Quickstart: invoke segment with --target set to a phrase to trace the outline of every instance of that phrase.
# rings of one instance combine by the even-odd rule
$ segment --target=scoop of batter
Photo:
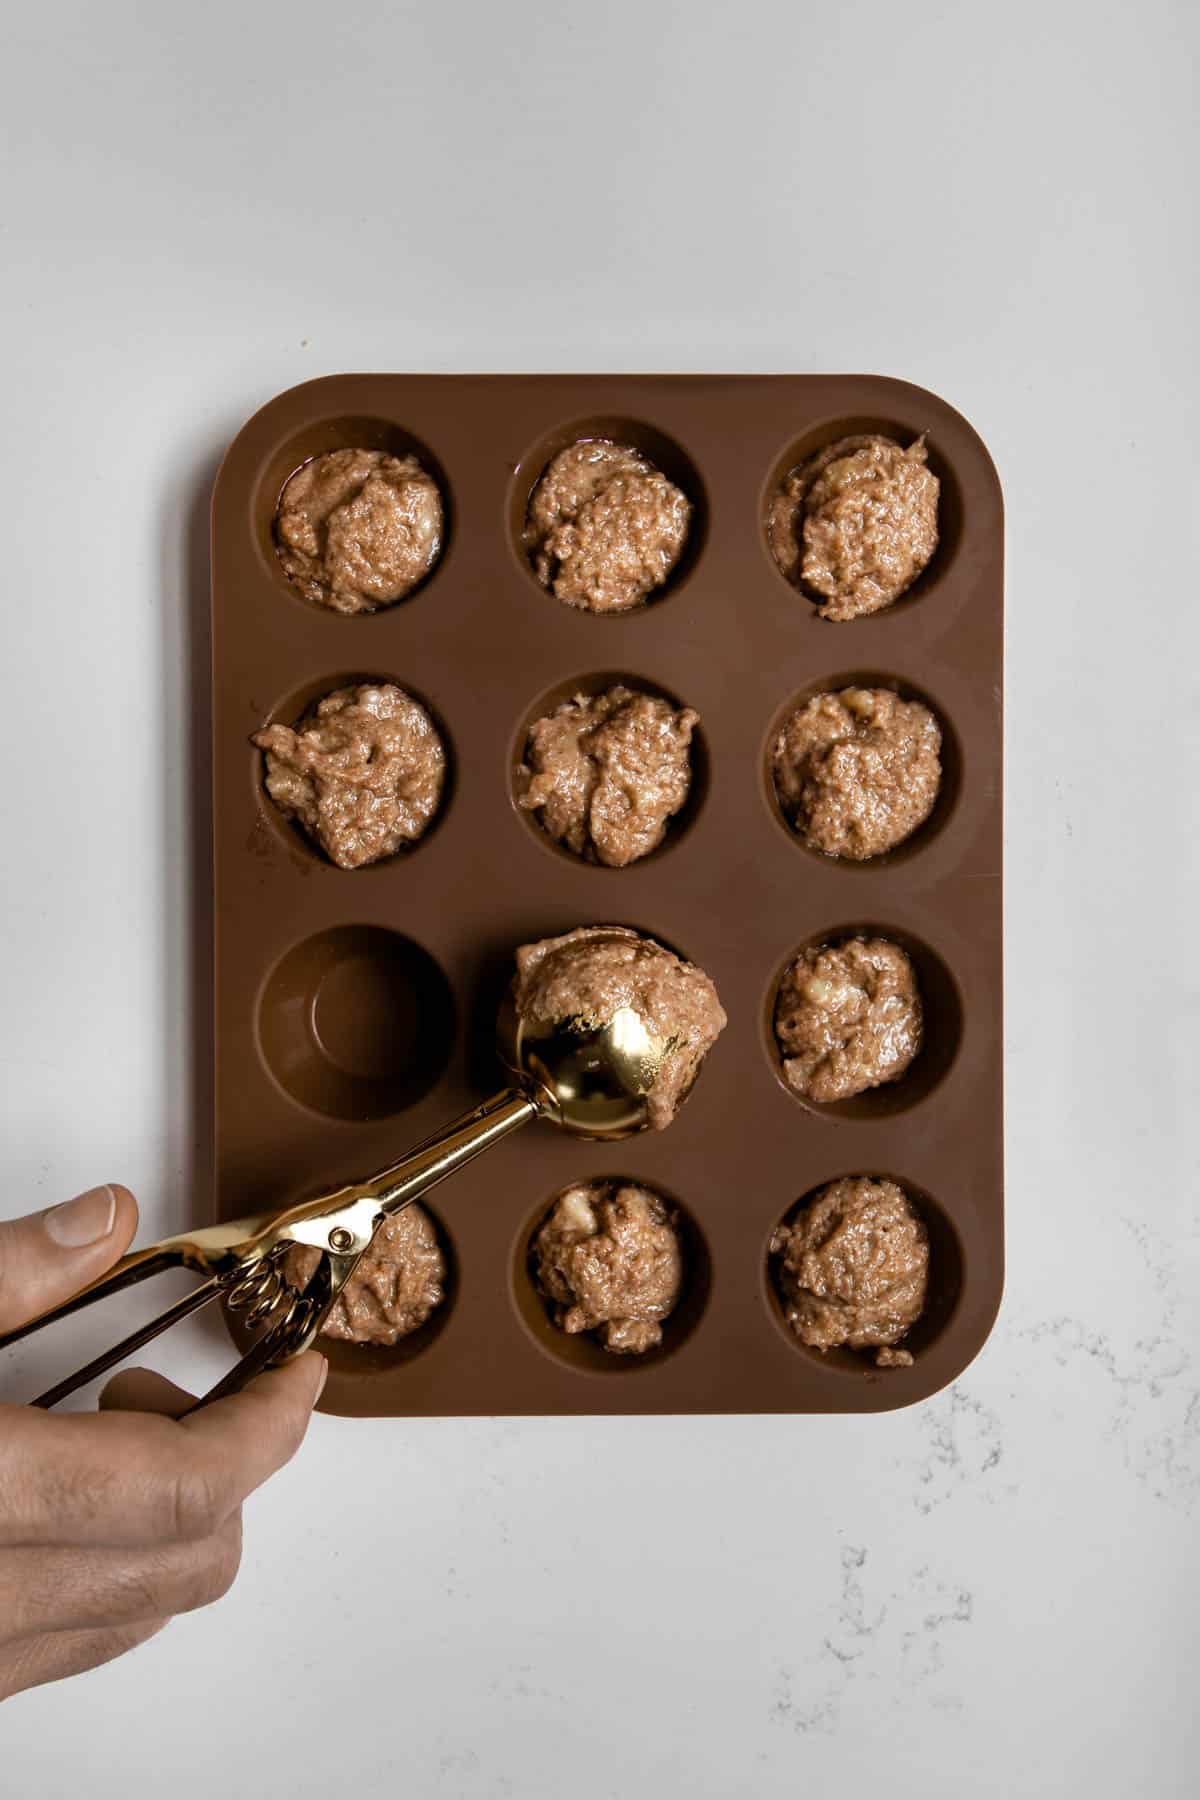
[[[670,818],[685,804],[691,785],[690,744],[699,716],[690,709],[676,709],[663,699],[618,685],[594,696],[578,695],[532,725],[524,757],[529,784],[518,804],[535,813],[546,832],[578,856],[612,867],[624,867],[661,845]]]
[[[338,689],[323,698],[293,728],[275,723],[254,734],[251,741],[266,753],[266,790],[280,810],[299,824],[340,868],[354,869],[389,856],[422,836],[436,813],[445,784],[446,754],[439,732],[424,707],[395,684]]]
[[[910,1352],[894,1348],[917,1321],[925,1305],[929,1259],[927,1234],[902,1188],[893,1181],[853,1177],[833,1182],[821,1190],[793,1223],[781,1225],[772,1237],[771,1254],[779,1258],[776,1273],[790,1327],[805,1344],[822,1350],[842,1346],[879,1349],[879,1366],[899,1366],[913,1362]]]
[[[274,523],[277,555],[289,580],[305,597],[345,614],[368,613],[402,599],[429,573],[441,551],[443,534],[443,506],[438,486],[413,455],[397,457],[379,450],[344,449],[317,456],[300,468],[283,487]]]
[[[516,1006],[521,1019],[547,1031],[578,1021],[586,1029],[599,1029],[625,1007],[636,1013],[664,1048],[646,1099],[648,1121],[653,1130],[668,1127],[698,1075],[702,1062],[727,1022],[713,983],[705,973],[649,938],[623,927],[590,927],[521,947],[517,952]]]
[[[430,1215],[415,1203],[384,1220],[328,1314],[320,1335],[361,1344],[391,1345],[419,1329],[445,1298],[446,1264]],[[293,1246],[284,1260],[284,1277],[299,1290],[306,1285],[316,1268],[322,1252],[303,1246]]]
[[[805,949],[784,976],[777,997],[773,1028],[782,1055],[785,1078],[793,1091],[819,1104],[840,1101],[899,1078],[911,1064],[921,1044],[922,1012],[913,964],[902,949],[886,939],[856,937],[833,946]]]
[[[524,541],[538,580],[565,603],[594,612],[619,612],[636,606],[664,582],[681,555],[692,509],[687,496],[634,448],[598,438],[570,445],[552,460],[530,497]]]
[[[565,1333],[596,1332],[605,1349],[615,1353],[640,1354],[662,1342],[662,1323],[678,1301],[683,1275],[682,1253],[675,1215],[658,1195],[645,1188],[625,1183],[597,1181],[570,1188],[561,1196],[533,1239],[532,1256],[537,1285],[552,1305],[555,1322]]]
[[[940,483],[928,466],[923,436],[904,449],[885,435],[850,436],[827,447],[784,477],[771,503],[768,518],[769,545],[782,574],[825,598],[818,609],[823,617],[842,622],[882,610],[898,599],[928,564],[938,542],[937,514]]]
[[[941,779],[941,730],[932,712],[919,702],[904,700],[888,689],[847,689],[839,693],[821,693],[791,715],[775,743],[773,763],[776,790],[784,815],[809,845],[829,855],[862,861],[896,847],[923,823],[934,807]]]

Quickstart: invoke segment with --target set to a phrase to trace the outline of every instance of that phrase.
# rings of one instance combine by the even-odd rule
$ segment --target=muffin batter
[[[551,1303],[555,1322],[565,1333],[595,1332],[606,1351],[638,1355],[662,1343],[662,1322],[676,1305],[682,1284],[683,1262],[675,1215],[657,1194],[643,1187],[611,1181],[598,1181],[569,1188],[559,1199],[533,1240],[532,1259],[537,1286]]]
[[[634,448],[603,439],[581,441],[564,449],[551,462],[530,496],[524,542],[538,580],[566,604],[596,612],[619,612],[637,606],[664,581],[679,559],[686,537],[692,507],[685,494]]]
[[[804,1344],[822,1350],[842,1346],[878,1349],[878,1366],[911,1365],[912,1353],[895,1347],[920,1317],[925,1303],[928,1274],[928,1235],[900,1186],[890,1180],[850,1177],[826,1185],[793,1223],[778,1227],[771,1242],[771,1254],[779,1258],[776,1272],[790,1327]]]
[[[941,730],[932,712],[919,702],[904,700],[888,689],[847,689],[839,693],[821,693],[791,715],[777,739],[773,756],[774,780],[781,808],[794,829],[810,846],[832,856],[862,861],[897,847],[927,819],[935,804],[941,779]]]
[[[900,947],[886,939],[854,937],[839,944],[803,950],[780,984],[774,1015],[774,1030],[788,1084],[799,1095],[818,1103],[840,1101],[901,1077],[921,1047],[922,1009],[912,962]]]
[[[699,716],[690,709],[676,709],[663,699],[619,685],[593,697],[580,694],[531,726],[522,769],[530,781],[518,804],[537,815],[547,834],[578,856],[610,867],[623,867],[655,850],[663,841],[669,820],[686,803],[691,783],[690,744]]]
[[[646,1090],[648,1122],[654,1130],[668,1127],[693,1084],[705,1057],[727,1022],[714,985],[701,969],[684,961],[652,939],[624,927],[590,927],[524,946],[517,951],[516,1007],[522,1020],[550,1030],[569,1024],[597,1030],[624,1008],[636,1013],[662,1045],[662,1056]]]
[[[430,572],[440,553],[443,537],[443,506],[438,486],[413,455],[394,456],[380,450],[343,449],[315,457],[292,475],[281,492],[274,524],[277,555],[289,580],[306,598],[346,614],[369,613],[403,598]]]
[[[392,1345],[423,1325],[445,1298],[446,1263],[430,1216],[415,1202],[382,1222],[322,1325],[322,1336],[363,1344]],[[322,1253],[306,1246],[293,1246],[284,1260],[284,1275],[294,1288],[302,1289],[314,1273]]]
[[[899,598],[928,564],[938,542],[937,513],[940,483],[928,466],[923,436],[904,449],[888,436],[850,436],[832,444],[786,475],[774,497],[768,513],[768,537],[772,554],[786,578],[824,598],[818,610],[825,619],[844,621],[883,610]]]
[[[398,685],[384,684],[338,689],[323,698],[293,728],[275,723],[254,734],[251,741],[266,753],[266,790],[277,807],[305,830],[340,868],[355,869],[391,855],[422,837],[438,809],[445,781],[446,753],[440,736],[427,711]]]

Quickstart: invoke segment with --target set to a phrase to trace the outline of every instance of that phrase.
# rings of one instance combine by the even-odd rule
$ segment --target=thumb
[[[42,1213],[0,1223],[0,1333],[10,1332],[62,1301],[107,1270],[126,1249],[137,1227],[137,1206],[131,1193],[120,1185],[106,1184]]]

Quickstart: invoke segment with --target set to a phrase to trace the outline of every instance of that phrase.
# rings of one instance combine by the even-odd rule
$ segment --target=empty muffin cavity
[[[415,940],[379,926],[356,924],[327,928],[294,944],[276,964],[263,985],[256,1006],[256,1035],[262,1062],[290,1100],[323,1116],[355,1123],[396,1115],[422,1098],[441,1080],[457,1034],[453,990],[435,959]]]

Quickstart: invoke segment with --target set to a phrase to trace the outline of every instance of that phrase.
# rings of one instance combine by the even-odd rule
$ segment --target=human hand
[[[150,1638],[175,1614],[207,1605],[227,1593],[241,1562],[241,1502],[297,1451],[325,1378],[325,1358],[310,1352],[185,1420],[177,1417],[194,1397],[148,1370],[125,1371],[106,1386],[97,1413],[57,1415],[26,1407],[0,1405],[0,1698],[105,1663]],[[127,1189],[109,1185],[49,1211],[0,1224],[0,1334],[14,1329],[105,1272],[127,1248],[137,1226],[137,1205]]]

